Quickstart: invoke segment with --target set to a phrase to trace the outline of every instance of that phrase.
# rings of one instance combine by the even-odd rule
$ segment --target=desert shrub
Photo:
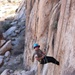
[[[11,26],[10,24],[4,24],[2,27],[4,31],[8,30]]]

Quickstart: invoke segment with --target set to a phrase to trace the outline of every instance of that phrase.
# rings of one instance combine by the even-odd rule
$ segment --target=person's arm
[[[46,53],[47,52],[43,51],[40,50],[43,55],[46,55]]]
[[[37,61],[38,59],[38,61],[44,58],[44,54],[43,56],[39,58],[37,57],[35,57]]]
[[[46,52],[44,50],[43,54],[46,55]]]

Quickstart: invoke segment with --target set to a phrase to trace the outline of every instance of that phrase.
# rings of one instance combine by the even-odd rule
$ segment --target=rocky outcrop
[[[20,23],[22,24],[20,26],[19,24],[18,26],[19,22],[17,19],[16,26],[15,25],[13,22],[16,22],[14,21],[12,22],[13,24],[7,31],[3,33],[5,40],[2,38],[2,40],[0,40],[1,41],[0,44],[0,54],[2,57],[0,59],[0,73],[4,71],[6,68],[14,70],[21,68],[19,69],[23,69],[23,57],[24,43],[24,30],[25,32],[24,28],[25,30],[24,21]],[[18,21],[18,24],[17,23]]]
[[[2,8],[1,10],[2,15],[0,15],[0,16],[4,16],[2,17],[3,19],[0,19],[0,30],[1,32],[0,32],[0,75],[8,75],[9,74],[9,75],[14,75],[13,73],[12,74],[10,74],[9,70],[10,71],[10,69],[14,70],[14,71],[18,69],[23,69],[24,32],[25,33],[25,13],[24,12],[25,12],[25,3],[24,2],[22,4],[20,3],[21,2],[21,0],[16,0],[16,1],[15,0],[5,0],[5,1],[2,1],[2,0],[0,1],[0,4]],[[7,16],[3,15],[7,13],[10,13],[9,15],[7,14]],[[16,16],[14,17],[11,14],[13,13],[13,14],[15,14]],[[2,11],[2,9],[7,9]],[[16,8],[19,6],[19,8],[17,9]],[[8,8],[10,12],[8,12]],[[17,74],[17,75],[20,75],[20,74]],[[9,1],[8,3],[7,1]],[[11,5],[13,5],[12,7]],[[15,13],[13,11],[15,11]],[[2,12],[4,12],[3,14]],[[11,11],[12,13],[10,13]],[[7,16],[9,16],[8,18]],[[20,7],[19,4],[20,4]],[[1,29],[2,29],[2,32]],[[13,10],[12,9],[13,8]],[[1,27],[3,27],[1,28]],[[24,73],[23,74],[24,75]],[[17,7],[16,7],[17,6]],[[14,7],[15,7],[15,8]],[[11,8],[11,9],[10,8]],[[21,9],[22,8],[22,9]],[[16,10],[15,10],[16,9]],[[12,11],[11,10],[12,10]],[[16,13],[16,14],[15,14]],[[10,15],[11,15],[11,16]]]
[[[31,58],[33,50],[32,46],[35,42],[39,43],[42,50],[47,52],[47,55],[55,57],[60,63],[60,66],[58,66],[51,64],[44,65],[43,70],[42,68],[43,72],[42,74],[45,75],[74,75],[75,73],[75,65],[74,67],[75,62],[74,58],[75,53],[74,48],[75,47],[74,44],[75,43],[74,39],[75,33],[74,35],[75,29],[75,0],[28,0],[30,1],[26,0],[25,0],[26,2],[26,24],[25,39],[25,43],[24,60],[25,68],[28,69],[30,69],[33,63],[32,64]],[[39,73],[37,74],[39,75]]]

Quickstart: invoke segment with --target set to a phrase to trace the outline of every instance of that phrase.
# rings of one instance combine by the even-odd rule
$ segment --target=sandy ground
[[[12,17],[15,16],[15,12],[18,7],[19,7],[20,1],[15,3],[15,2],[10,3],[5,1],[0,0],[0,20],[6,18],[10,17],[11,15]]]

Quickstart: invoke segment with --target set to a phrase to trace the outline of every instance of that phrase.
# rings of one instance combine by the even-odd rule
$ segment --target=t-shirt
[[[33,52],[32,61],[34,61],[34,57],[38,57],[39,58],[43,56],[44,55],[42,51],[40,49],[36,51],[36,49],[34,53]]]

